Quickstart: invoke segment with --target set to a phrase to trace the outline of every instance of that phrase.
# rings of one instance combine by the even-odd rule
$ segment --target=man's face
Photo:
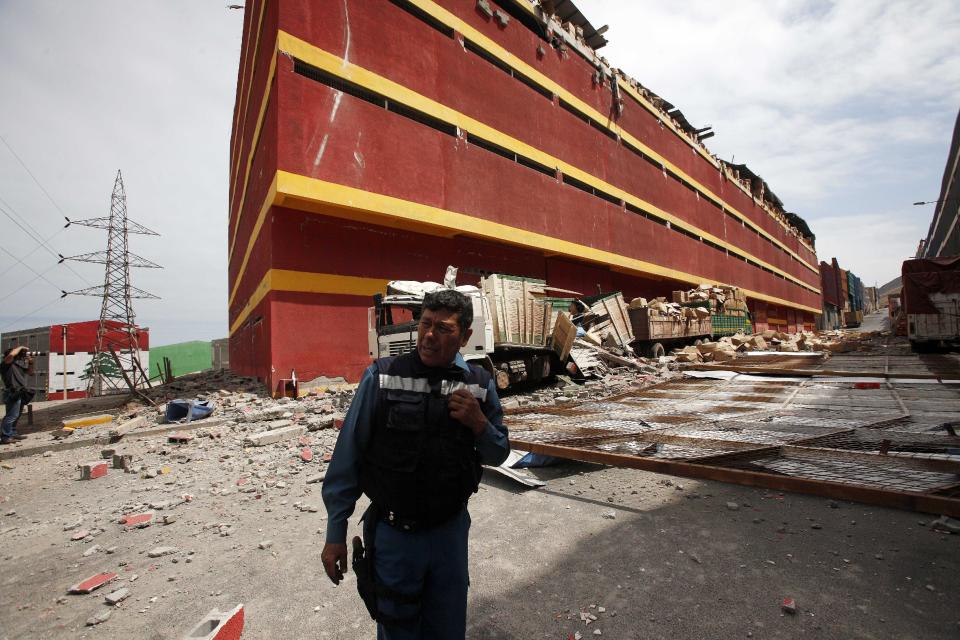
[[[418,337],[417,350],[421,360],[426,365],[432,367],[446,367],[452,363],[457,353],[468,341],[472,333],[471,328],[462,333],[459,324],[459,314],[443,309],[434,311],[424,308],[418,327]]]

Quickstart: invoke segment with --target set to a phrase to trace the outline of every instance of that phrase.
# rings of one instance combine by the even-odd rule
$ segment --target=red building
[[[82,398],[86,396],[87,380],[83,378],[89,367],[96,349],[99,320],[67,323],[3,333],[0,337],[0,345],[3,351],[11,347],[26,346],[34,355],[34,374],[28,378],[28,386],[36,391],[36,401]],[[149,330],[141,327],[137,334],[140,351],[140,361],[144,371],[149,371]],[[118,329],[127,325],[110,321],[107,328]],[[133,378],[132,371],[127,374]]]
[[[818,261],[811,237],[805,237],[766,184],[743,166],[719,162],[700,141],[706,134],[690,125],[679,111],[632,79],[609,68],[592,47],[603,46],[603,37],[566,1],[563,15],[550,15],[528,0],[285,0],[278,2],[247,1],[230,156],[229,267],[230,368],[275,383],[294,369],[302,380],[322,374],[357,378],[367,362],[365,309],[390,279],[436,280],[449,263],[465,273],[500,272],[545,279],[551,285],[586,293],[621,289],[626,297],[666,295],[673,289],[712,281],[744,288],[757,328],[812,329],[821,307]]]

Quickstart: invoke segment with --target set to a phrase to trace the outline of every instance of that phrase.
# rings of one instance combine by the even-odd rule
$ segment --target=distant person
[[[363,550],[358,537],[353,540],[358,589],[371,615],[378,621],[378,640],[463,640],[465,635],[468,576],[467,546],[470,521],[466,503],[478,487],[482,464],[500,465],[509,454],[508,429],[502,424],[503,412],[490,374],[480,367],[466,363],[459,351],[470,339],[473,310],[469,297],[450,289],[425,295],[415,352],[379,360],[366,370],[344,422],[322,490],[329,517],[321,560],[328,576],[337,585],[347,570],[347,522],[362,492],[372,503],[363,518]]]
[[[33,392],[27,388],[27,375],[33,373],[33,360],[24,346],[17,346],[4,351],[2,363],[0,363],[0,376],[4,385],[3,396],[5,407],[5,415],[0,426],[0,444],[8,444],[26,438],[16,433],[16,426],[24,406],[32,400]]]

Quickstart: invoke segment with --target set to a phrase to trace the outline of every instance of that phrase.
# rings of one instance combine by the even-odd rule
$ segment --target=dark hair
[[[3,352],[2,358],[4,358],[4,359],[9,356],[9,355],[15,347],[10,347]]]
[[[424,295],[423,309],[434,311],[442,309],[458,314],[458,323],[462,333],[469,329],[473,321],[473,304],[469,297],[460,292],[453,289],[443,289]]]

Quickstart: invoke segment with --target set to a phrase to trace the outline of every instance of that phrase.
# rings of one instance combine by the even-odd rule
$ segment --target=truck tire
[[[649,351],[651,358],[659,358],[665,356],[665,350],[662,344],[657,341],[650,346]]]

